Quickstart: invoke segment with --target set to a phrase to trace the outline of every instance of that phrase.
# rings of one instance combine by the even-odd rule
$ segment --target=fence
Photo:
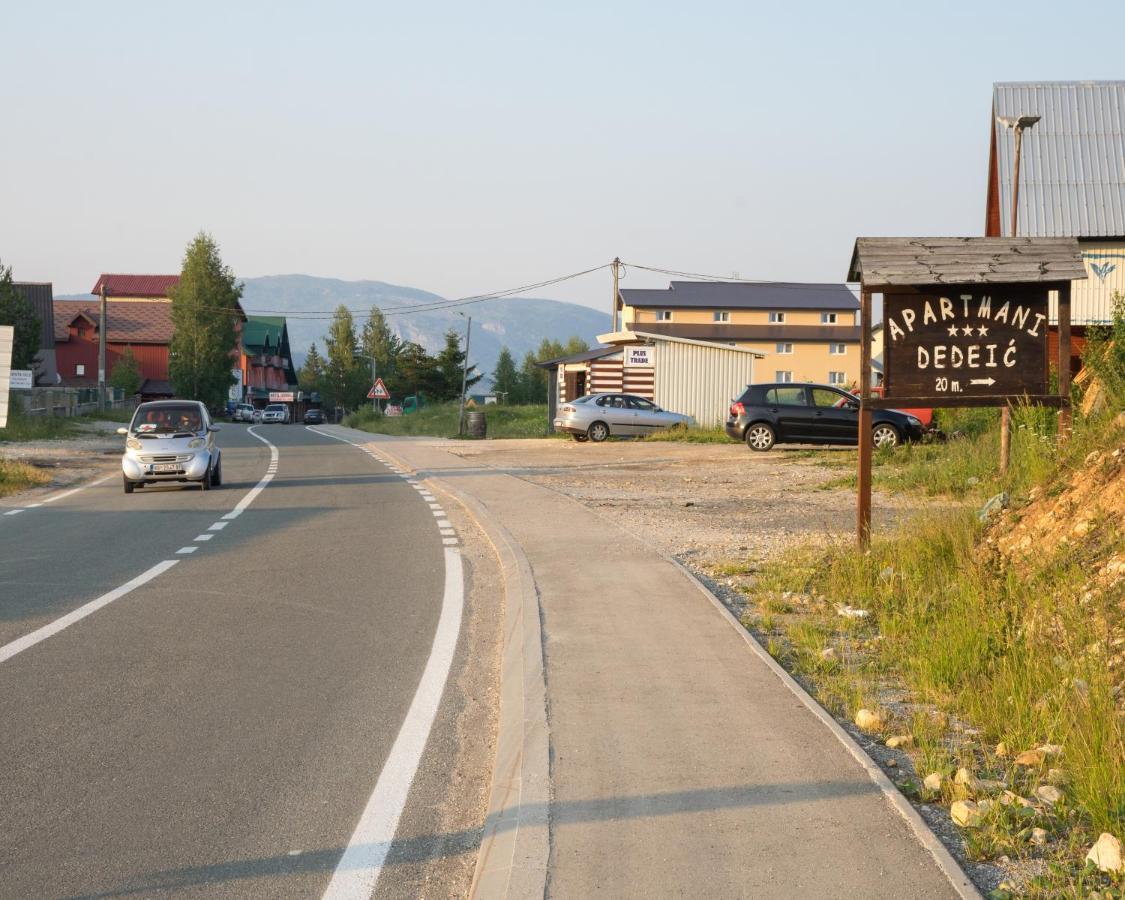
[[[53,388],[38,387],[28,390],[15,390],[11,392],[12,403],[21,403],[25,414],[38,416],[69,416],[88,415],[98,411],[98,390],[94,388]],[[130,410],[134,408],[136,404],[134,397],[127,397],[122,389],[107,388],[107,408]]]

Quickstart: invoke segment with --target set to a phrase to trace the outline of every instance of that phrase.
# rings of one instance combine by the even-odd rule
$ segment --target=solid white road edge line
[[[44,499],[42,503],[51,503],[67,497],[91,487],[99,485],[109,480],[115,476],[110,475],[89,483],[63,492]]]
[[[445,566],[445,582],[442,607],[429,658],[407,715],[358,824],[323,896],[327,900],[366,900],[371,897],[380,876],[439,707],[454,656],[459,635],[464,601],[462,563],[459,551],[447,546],[444,550]]]
[[[124,596],[160,575],[177,564],[178,560],[164,560],[123,585],[89,602],[58,619],[36,630],[0,647],[0,663],[4,662],[27,649],[54,635],[112,602]]]
[[[165,560],[123,585],[79,607],[71,612],[40,628],[0,647],[0,663],[54,635],[117,599],[126,595],[176,565],[179,560]],[[235,515],[240,514],[258,495],[273,478],[273,474],[267,474],[257,484],[235,507]],[[279,452],[277,447],[253,431],[252,427],[247,430],[270,448],[271,461],[277,462]],[[196,547],[180,549],[177,553],[190,553],[196,551]],[[81,488],[77,488],[67,493],[72,493],[102,482],[93,482]],[[59,494],[53,499],[59,499],[68,494]],[[100,481],[109,480],[112,476],[108,476]]]

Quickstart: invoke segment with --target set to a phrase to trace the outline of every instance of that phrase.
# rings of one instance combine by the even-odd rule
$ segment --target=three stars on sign
[[[948,332],[951,337],[956,337],[959,330],[965,336],[971,336],[974,330],[973,326],[967,325],[959,329],[957,325],[952,325],[948,327]],[[987,326],[982,325],[976,328],[979,337],[983,337],[987,336],[988,330]]]

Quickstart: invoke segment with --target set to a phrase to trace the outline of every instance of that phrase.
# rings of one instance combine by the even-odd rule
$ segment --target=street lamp
[[[463,375],[459,417],[459,429],[458,433],[461,437],[464,432],[464,423],[467,385],[467,373],[471,332],[471,316],[465,316],[464,312],[458,311],[458,314],[467,319],[466,332],[466,340],[465,353],[463,363]]]
[[[1015,135],[1010,228],[1010,237],[1014,240],[1018,234],[1018,214],[1019,178],[1022,150],[1022,135],[1024,130],[1032,127],[1042,118],[1037,115],[1027,116],[997,116],[997,122],[1005,127],[1013,130]],[[1000,475],[1005,475],[1008,471],[1010,456],[1011,424],[1011,414],[1009,405],[1005,404],[1002,410],[1000,444]]]

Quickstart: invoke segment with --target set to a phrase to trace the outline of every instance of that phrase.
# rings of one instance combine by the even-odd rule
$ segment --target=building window
[[[775,373],[775,382],[784,383],[791,383],[793,380],[793,374],[791,370],[777,370]]]
[[[845,373],[841,371],[829,371],[829,384],[841,386],[845,384]]]
[[[838,314],[834,312],[821,312],[821,324],[837,324]]]
[[[671,322],[673,317],[671,310],[658,310],[656,313],[656,322]]]
[[[831,343],[829,349],[830,355],[846,355],[846,344],[842,343]]]
[[[85,364],[76,364],[75,369],[75,376],[85,376]]]
[[[716,323],[730,323],[730,315],[729,311],[715,311],[713,314],[713,321]]]
[[[775,351],[777,354],[786,355],[793,353],[793,343],[782,343],[780,342],[775,345]]]
[[[784,312],[778,312],[774,311],[769,313],[769,323],[774,324],[781,324],[785,323],[786,315]]]

